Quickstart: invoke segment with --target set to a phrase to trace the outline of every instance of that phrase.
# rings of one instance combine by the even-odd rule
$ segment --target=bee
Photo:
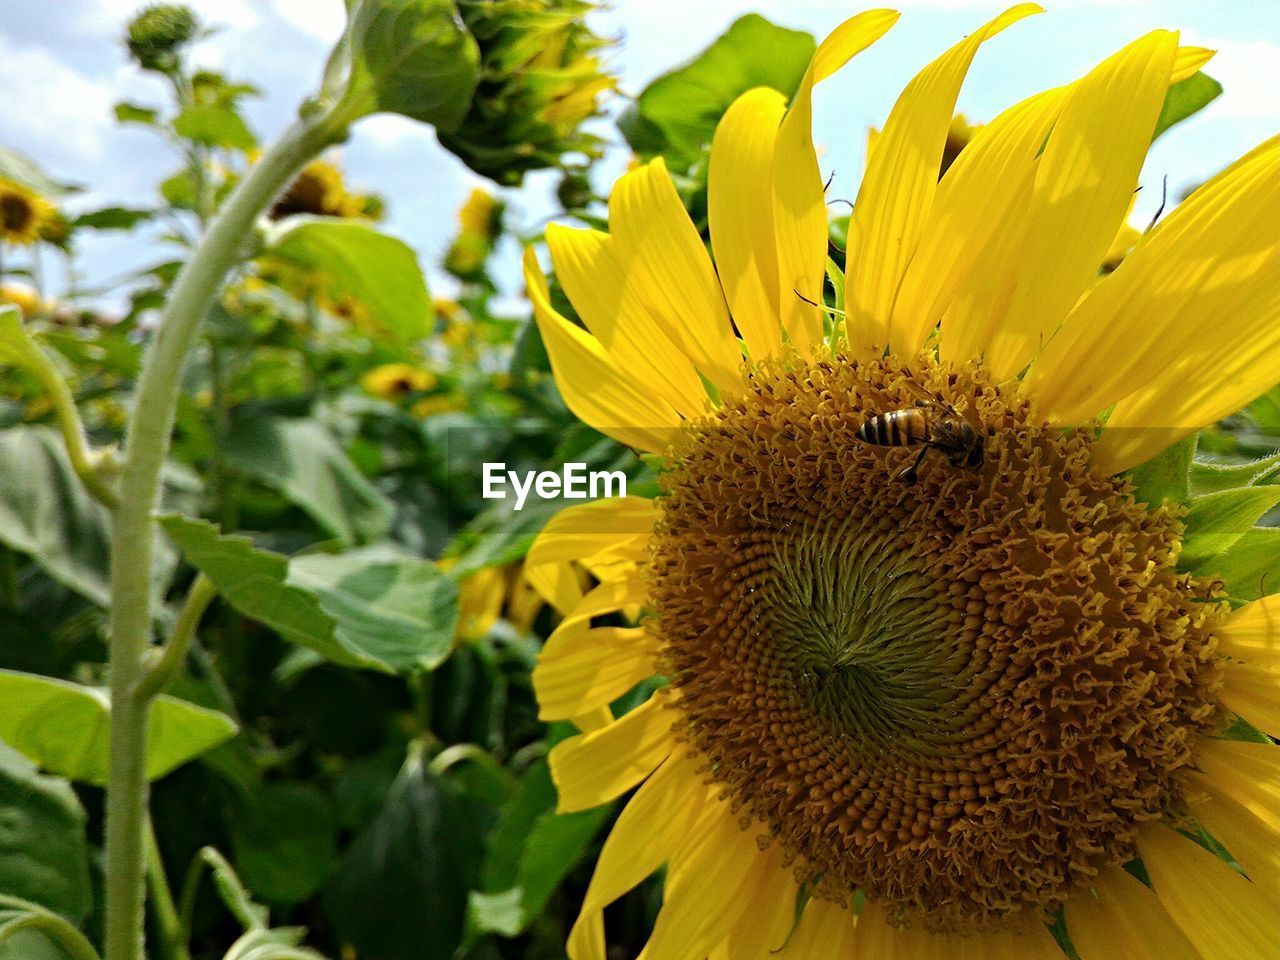
[[[894,476],[910,485],[916,482],[918,469],[929,449],[936,449],[944,454],[952,467],[974,469],[982,465],[984,457],[983,437],[972,425],[963,419],[951,408],[930,399],[919,406],[888,411],[867,419],[857,430],[857,440],[872,445],[886,447],[920,447],[920,452],[911,463],[898,471]]]

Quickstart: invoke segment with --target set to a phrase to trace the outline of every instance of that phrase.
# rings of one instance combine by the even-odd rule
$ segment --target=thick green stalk
[[[230,271],[238,264],[257,219],[306,162],[346,132],[323,115],[298,120],[241,181],[178,276],[146,356],[126,434],[126,448],[112,538],[111,685],[112,714],[107,803],[105,901],[106,917],[105,960],[143,960],[143,920],[147,807],[146,744],[151,692],[140,688],[147,676],[153,604],[151,581],[154,537],[153,518],[159,499],[161,470],[169,448],[182,370],[203,320]]]

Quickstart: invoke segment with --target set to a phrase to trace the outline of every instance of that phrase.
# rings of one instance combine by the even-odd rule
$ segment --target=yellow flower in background
[[[0,176],[0,241],[21,246],[31,245],[39,239],[41,230],[45,223],[56,215],[55,208],[36,192],[12,180]]]
[[[554,226],[546,232],[555,274],[586,329],[557,313],[533,250],[524,259],[529,293],[562,397],[583,422],[665,463],[660,497],[605,500],[560,511],[526,558],[526,576],[564,617],[542,651],[534,679],[544,721],[571,720],[581,729],[549,757],[564,813],[600,805],[635,789],[605,844],[567,948],[571,960],[605,960],[604,908],[664,866],[664,901],[644,955],[649,960],[811,958],[1058,960],[1065,955],[1046,924],[1057,920],[1084,960],[1275,959],[1280,882],[1280,749],[1221,737],[1233,717],[1280,735],[1280,595],[1231,609],[1220,581],[1179,570],[1184,528],[1175,509],[1138,503],[1123,472],[1248,403],[1280,377],[1280,137],[1260,145],[1177,207],[1105,278],[1098,271],[1123,223],[1167,89],[1211,56],[1157,30],[1124,47],[1077,81],[1022,100],[979,129],[939,180],[960,85],[980,46],[1038,8],[1025,3],[996,18],[932,62],[904,89],[874,146],[854,209],[837,309],[822,309],[829,215],[810,129],[812,87],[890,29],[897,14],[873,10],[841,24],[819,48],[791,105],[770,88],[748,91],[725,113],[711,145],[707,253],[660,158],[623,175],[612,191],[608,233]],[[616,718],[609,704],[655,674],[669,681],[640,706]],[[1242,873],[1194,839],[1202,829],[1229,850]]]
[[[305,167],[271,208],[269,215],[273,220],[299,214],[377,220],[381,214],[381,201],[374,197],[350,193],[338,167],[324,160],[314,160]]]
[[[475,281],[483,278],[484,266],[502,229],[502,218],[505,206],[490,193],[480,188],[473,188],[458,213],[459,230],[445,255],[444,266],[447,271],[463,280]]]
[[[466,398],[458,394],[441,394],[436,396],[425,397],[415,402],[410,408],[410,413],[414,416],[423,419],[445,413],[466,409]]]
[[[459,585],[457,640],[472,640],[484,637],[500,619],[505,618],[518,633],[525,634],[531,631],[535,618],[547,606],[542,597],[525,578],[522,565],[517,564],[504,567],[488,567],[480,569],[461,581]]]
[[[366,372],[361,378],[361,385],[368,393],[381,398],[391,400],[411,394],[421,393],[431,389],[437,384],[437,378],[431,371],[406,363],[391,363],[378,366]]]
[[[42,302],[38,293],[33,287],[23,284],[5,282],[0,284],[0,305],[10,305],[18,308],[24,319],[29,319],[42,312]]]

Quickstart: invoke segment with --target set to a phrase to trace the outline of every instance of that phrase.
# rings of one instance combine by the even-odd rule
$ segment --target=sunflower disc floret
[[[888,905],[897,920],[936,930],[997,929],[1031,913],[1043,918],[1104,867],[1132,859],[1138,826],[1179,807],[1177,773],[1191,763],[1194,737],[1216,724],[1218,677],[1210,629],[1223,612],[1214,585],[1175,570],[1181,527],[1175,514],[1136,503],[1126,481],[1090,470],[1091,431],[1050,429],[1038,423],[1027,401],[997,386],[977,367],[830,358],[763,369],[749,378],[746,391],[688,430],[666,477],[650,572],[650,589],[683,737],[708,761],[707,773],[780,844],[800,880],[822,898],[848,904],[855,888]],[[919,404],[966,419],[985,439],[985,464],[978,470],[957,469],[940,456],[927,456],[913,486],[896,475],[913,450],[869,449],[854,434],[867,417]]]

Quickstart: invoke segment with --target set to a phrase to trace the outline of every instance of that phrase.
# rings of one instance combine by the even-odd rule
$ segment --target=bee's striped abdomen
[[[890,411],[868,419],[859,428],[856,435],[859,440],[873,445],[891,447],[900,447],[911,446],[926,442],[929,438],[929,427],[927,415],[921,409],[910,408]]]

